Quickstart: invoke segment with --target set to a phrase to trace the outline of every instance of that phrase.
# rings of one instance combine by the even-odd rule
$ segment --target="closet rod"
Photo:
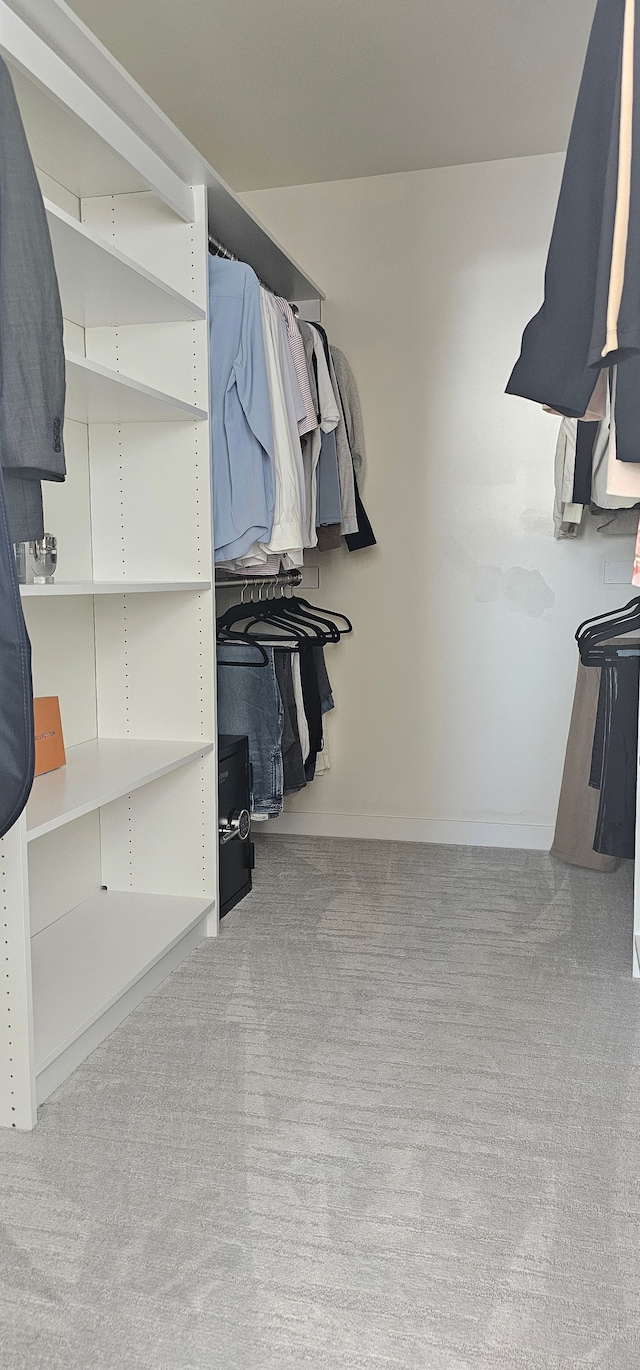
[[[286,571],[263,576],[257,575],[249,577],[242,577],[231,574],[225,577],[215,577],[215,588],[237,588],[289,586],[293,587],[301,585],[302,579],[302,571],[296,567]]]
[[[219,256],[227,260],[235,262],[240,260],[237,255],[213,235],[209,233],[208,240],[209,250],[215,255]],[[266,282],[262,278],[258,277],[260,285],[270,293],[276,295],[278,293]]]
[[[237,256],[233,253],[222,243],[212,235],[209,233],[208,242],[210,248],[215,249],[216,253],[224,257],[228,260],[235,261],[239,260]]]

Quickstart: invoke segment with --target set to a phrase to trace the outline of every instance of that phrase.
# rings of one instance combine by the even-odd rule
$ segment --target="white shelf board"
[[[79,595],[91,596],[98,595],[106,595],[206,591],[211,589],[211,581],[193,581],[177,582],[101,582],[97,581],[75,582],[54,582],[50,584],[20,584],[20,592],[23,597],[41,596],[48,597]]]
[[[212,899],[101,890],[33,937],[31,942],[36,1070],[41,1072],[79,1037],[201,921],[212,904]]]
[[[44,200],[51,238],[64,316],[82,327],[104,326],[198,320],[207,317],[203,309],[165,283],[49,200]]]
[[[65,411],[67,418],[83,423],[108,423],[204,420],[207,416],[206,411],[103,366],[85,357],[66,351],[67,392]]]
[[[115,800],[210,752],[214,748],[212,743],[175,741],[99,738],[68,748],[66,765],[35,779],[26,810],[27,842],[31,841],[81,816]]]

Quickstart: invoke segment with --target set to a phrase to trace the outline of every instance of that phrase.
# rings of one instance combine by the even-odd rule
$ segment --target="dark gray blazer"
[[[4,61],[0,60],[0,326],[0,462],[6,475],[5,501],[14,542],[43,536],[40,479],[64,481],[65,473],[63,438],[65,379],[61,305],[48,227],[42,197],[9,73]]]

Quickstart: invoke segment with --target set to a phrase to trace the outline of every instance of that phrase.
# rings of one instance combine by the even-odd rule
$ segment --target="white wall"
[[[321,560],[321,601],[353,618],[354,636],[326,652],[337,704],[330,728],[333,768],[288,805],[289,815],[279,823],[300,831],[547,847],[554,818],[576,667],[575,628],[582,618],[630,598],[628,587],[603,585],[604,560],[632,560],[631,542],[590,532],[579,544],[553,541],[553,460],[558,420],[503,392],[525,324],[540,303],[544,268],[563,160],[554,155],[251,193],[244,198],[328,292],[323,317],[332,340],[346,351],[358,379],[366,425],[369,464],[364,499],[380,544],[370,551],[326,554]]]

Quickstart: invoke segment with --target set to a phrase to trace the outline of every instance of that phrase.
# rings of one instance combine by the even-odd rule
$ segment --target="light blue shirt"
[[[272,420],[265,357],[258,278],[249,266],[209,255],[211,414],[210,422],[213,482],[215,562],[225,561],[244,555],[255,541],[270,541],[275,505],[275,488]]]

